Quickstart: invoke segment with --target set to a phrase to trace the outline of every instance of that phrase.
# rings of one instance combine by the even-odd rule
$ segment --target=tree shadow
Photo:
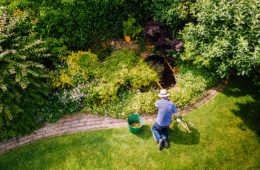
[[[235,115],[240,117],[243,121],[244,122],[236,126],[242,130],[246,130],[246,126],[247,127],[253,131],[258,135],[256,136],[260,136],[260,102],[255,101],[253,102],[248,102],[244,104],[245,103],[236,103],[236,104],[238,107],[238,109],[232,111]]]
[[[196,128],[190,127],[191,133],[185,132],[187,131],[182,131],[178,126],[174,126],[174,127],[169,129],[169,136],[170,134],[169,142],[172,142],[178,144],[192,145],[199,144],[200,142],[200,134]]]
[[[243,123],[242,123],[236,126],[242,130],[246,130],[246,126],[247,127],[253,131],[259,136],[260,136],[260,89],[253,85],[252,81],[248,79],[244,78],[238,77],[237,78],[233,80],[228,84],[227,88],[224,89],[222,93],[227,96],[232,97],[238,98],[239,97],[244,97],[248,98],[247,101],[240,99],[241,102],[237,102],[234,104],[238,107],[235,109],[231,110],[234,114],[235,115],[239,117],[243,120]]]
[[[152,137],[152,134],[150,126],[146,125],[144,125],[142,129],[139,133],[133,134],[140,138],[145,139],[143,140],[147,140]]]

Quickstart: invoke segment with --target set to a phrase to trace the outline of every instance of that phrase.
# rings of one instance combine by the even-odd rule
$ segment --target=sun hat
[[[160,97],[166,97],[170,96],[170,94],[166,92],[168,91],[165,89],[161,89],[159,94],[157,95]]]

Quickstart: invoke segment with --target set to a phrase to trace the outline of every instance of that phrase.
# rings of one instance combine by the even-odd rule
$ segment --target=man
[[[166,89],[161,89],[159,94],[158,95],[161,99],[156,101],[155,105],[158,109],[158,114],[156,120],[156,121],[151,129],[154,137],[157,142],[158,144],[159,142],[159,149],[160,151],[164,148],[162,147],[169,148],[168,137],[169,139],[168,132],[168,128],[172,121],[172,118],[173,114],[177,113],[177,110],[175,104],[174,104],[167,98],[171,95],[168,93],[167,93]]]

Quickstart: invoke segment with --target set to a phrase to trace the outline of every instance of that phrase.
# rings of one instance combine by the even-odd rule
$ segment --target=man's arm
[[[179,114],[179,113],[175,105],[173,105],[173,107],[172,114],[173,112],[172,118],[176,118]]]

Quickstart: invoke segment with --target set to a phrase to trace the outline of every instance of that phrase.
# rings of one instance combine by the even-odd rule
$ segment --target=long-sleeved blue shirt
[[[167,99],[162,98],[161,100],[157,100],[155,103],[155,105],[158,109],[158,114],[156,119],[156,123],[161,126],[169,126],[172,121],[172,117],[173,113],[177,113],[177,110],[175,104],[174,104],[170,101]]]

